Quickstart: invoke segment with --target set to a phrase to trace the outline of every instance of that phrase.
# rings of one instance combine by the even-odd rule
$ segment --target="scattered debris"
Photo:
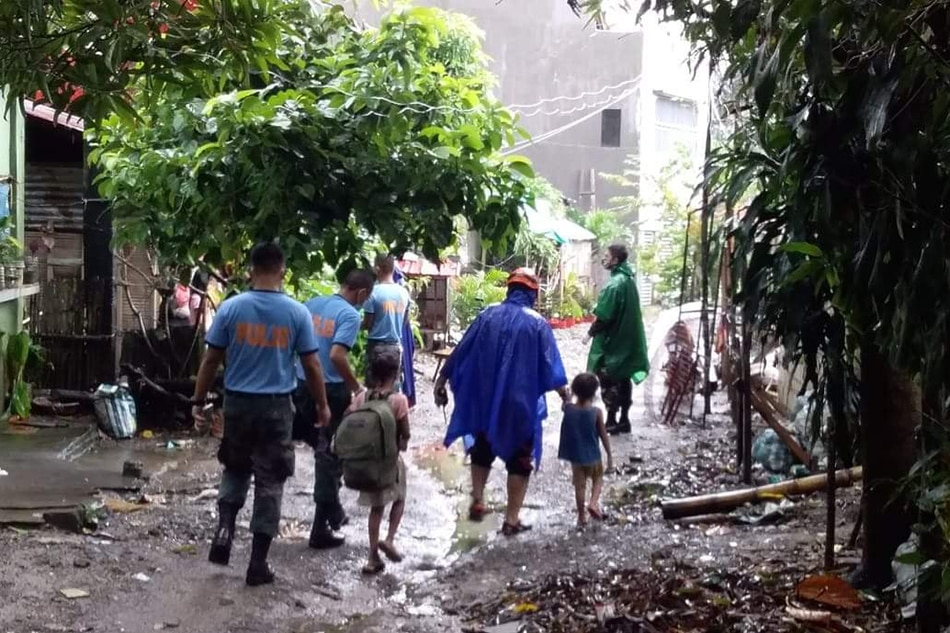
[[[139,479],[143,478],[144,474],[144,463],[140,461],[125,461],[123,467],[122,476],[130,478]]]
[[[172,549],[173,552],[178,554],[196,556],[198,553],[198,547],[194,544],[188,543],[176,547]]]
[[[89,597],[90,593],[82,589],[74,588],[65,588],[60,590],[60,594],[61,594],[66,598],[71,600],[76,599],[85,598]]]
[[[83,559],[76,559],[73,561],[73,565],[75,568],[82,569],[89,568],[91,564],[89,560]]]
[[[511,585],[498,599],[481,602],[468,608],[469,628],[492,633],[539,630],[548,633],[579,633],[641,631],[649,633],[664,631],[681,631],[685,632],[739,630],[771,633],[801,631],[801,623],[826,623],[830,632],[858,631],[867,625],[895,620],[893,605],[856,601],[861,610],[853,608],[855,596],[829,577],[812,577],[799,584],[801,598],[822,597],[829,606],[849,609],[847,616],[827,610],[814,610],[792,602],[787,592],[794,589],[799,572],[793,568],[777,569],[769,578],[744,570],[702,569],[669,560],[655,563],[650,570],[599,571],[595,573],[550,576],[520,590]],[[536,607],[517,614],[518,606],[528,604]]]
[[[218,601],[220,606],[232,606],[235,604],[235,600],[233,598],[226,596],[221,596]]]
[[[106,500],[104,504],[107,509],[112,512],[122,514],[137,512],[148,508],[149,504],[146,502],[144,503],[140,500],[136,502],[132,502],[117,498],[111,498]]]
[[[0,469],[0,476],[8,476],[9,474],[9,472],[1,468]]]
[[[212,488],[204,490],[191,499],[194,502],[210,499],[216,499],[218,495],[218,488]]]
[[[141,572],[133,576],[133,579],[143,583],[148,582],[152,579],[151,578],[145,574]]]

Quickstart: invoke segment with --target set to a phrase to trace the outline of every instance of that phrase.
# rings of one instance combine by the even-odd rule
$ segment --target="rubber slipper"
[[[361,573],[366,576],[370,576],[377,575],[385,570],[385,563],[381,561],[376,562],[378,563],[368,563],[362,567]]]
[[[592,507],[588,507],[588,512],[593,519],[601,521],[605,518],[603,514],[600,510]]]
[[[511,524],[505,521],[501,531],[504,536],[508,537],[517,535],[531,530],[533,527],[522,522],[515,524]]]
[[[390,546],[386,543],[381,542],[379,545],[379,549],[390,561],[398,563],[403,561],[404,558],[402,554],[398,552],[395,548]]]

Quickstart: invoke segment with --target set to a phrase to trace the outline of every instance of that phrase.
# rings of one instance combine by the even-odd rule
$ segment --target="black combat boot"
[[[275,579],[275,573],[271,568],[267,561],[270,546],[272,541],[272,537],[256,532],[253,536],[251,557],[246,576],[246,584],[249,586],[257,586],[274,583]]]
[[[624,415],[616,425],[612,427],[608,427],[608,432],[612,435],[626,434],[631,433],[632,430],[630,422],[628,417]]]
[[[333,532],[337,532],[344,526],[349,524],[350,520],[341,504],[338,503],[333,510],[328,513],[328,520],[329,526]]]
[[[317,504],[315,511],[313,523],[309,539],[309,547],[317,550],[332,549],[344,545],[346,539],[336,536],[331,529],[329,522],[329,518],[332,513],[327,512],[324,504]]]
[[[219,504],[219,524],[213,538],[208,558],[209,562],[219,565],[227,566],[229,563],[238,511],[239,509],[227,504]]]

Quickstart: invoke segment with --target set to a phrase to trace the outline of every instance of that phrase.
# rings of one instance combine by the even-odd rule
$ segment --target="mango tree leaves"
[[[112,112],[135,116],[130,103],[130,85],[141,78],[147,85],[138,87],[139,99],[160,96],[167,84],[209,88],[219,83],[224,76],[244,82],[252,81],[252,75],[276,62],[274,51],[286,27],[285,15],[296,10],[293,2],[276,0],[6,0],[0,3],[0,85],[8,86],[12,94],[31,97],[95,122]]]
[[[112,201],[120,241],[148,244],[167,262],[221,267],[236,260],[255,240],[280,238],[297,276],[349,259],[374,237],[397,251],[416,249],[434,258],[457,238],[455,218],[461,215],[491,243],[503,244],[514,235],[526,190],[524,180],[534,174],[526,158],[500,157],[501,139],[515,136],[517,122],[488,93],[489,78],[476,34],[465,30],[469,25],[434,9],[417,8],[393,12],[378,29],[360,30],[339,8],[316,13],[304,7],[284,15],[286,27],[276,51],[281,63],[268,66],[257,88],[245,89],[242,68],[222,77],[224,90],[168,89],[158,101],[139,97],[133,102],[142,121],[113,114],[90,136],[101,194]]]

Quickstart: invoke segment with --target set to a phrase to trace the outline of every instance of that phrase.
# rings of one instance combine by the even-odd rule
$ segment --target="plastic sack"
[[[772,473],[783,474],[788,472],[794,462],[793,455],[775,431],[771,429],[766,429],[758,435],[753,444],[752,453],[753,461],[762,464],[765,469]]]
[[[103,384],[98,387],[95,394],[94,408],[99,426],[107,435],[115,439],[129,439],[134,437],[137,429],[136,408],[134,398],[126,385],[107,385]]]

